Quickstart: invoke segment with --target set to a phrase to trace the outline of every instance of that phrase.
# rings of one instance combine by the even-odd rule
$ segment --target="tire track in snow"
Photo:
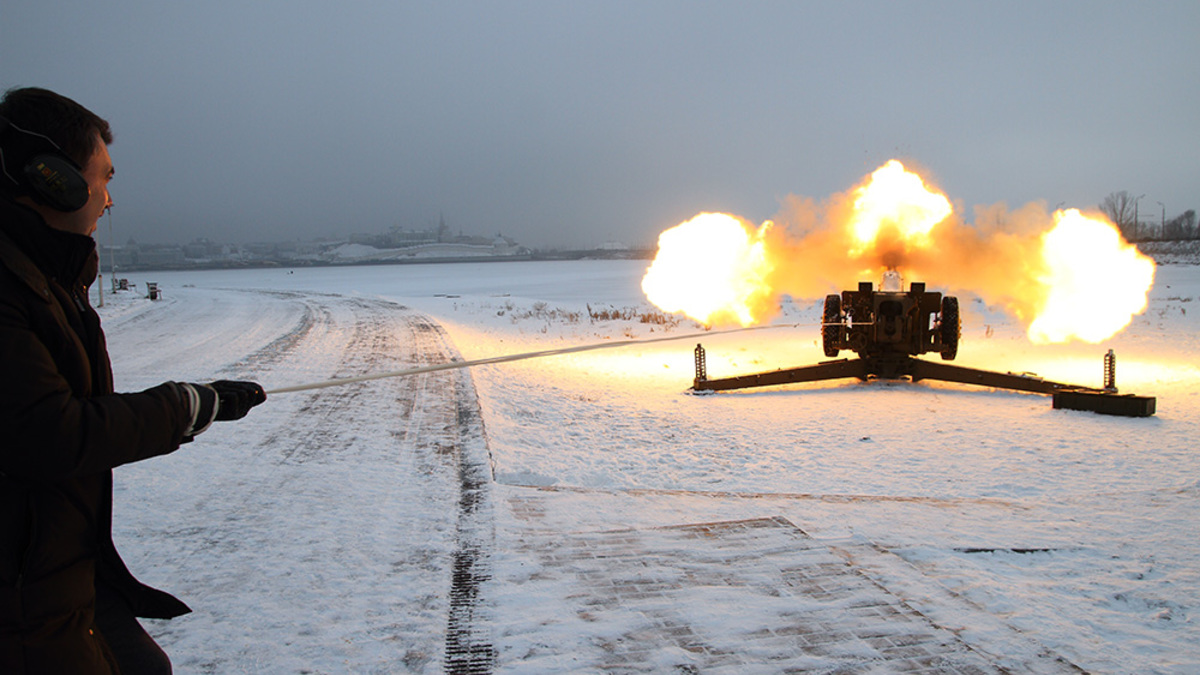
[[[450,405],[437,406],[430,417],[412,413],[405,431],[405,441],[418,444],[432,436],[437,444],[436,451],[454,467],[458,491],[455,537],[446,632],[444,665],[446,673],[475,675],[491,672],[497,656],[481,597],[481,585],[491,578],[490,552],[494,543],[494,528],[491,511],[490,486],[492,477],[480,407],[469,371],[461,370],[417,374],[415,388],[422,396],[450,394]],[[413,366],[427,365],[460,358],[443,328],[426,317],[414,316],[409,322],[415,344]]]
[[[304,307],[299,322],[291,329],[240,360],[223,368],[221,372],[231,378],[251,379],[258,373],[269,370],[272,365],[288,356],[297,348],[318,324],[329,324],[332,320],[329,309],[314,299],[303,294],[291,292],[275,292],[261,291],[265,295],[300,302]]]
[[[480,584],[488,578],[493,538],[488,451],[470,372],[455,370],[330,388],[274,400],[251,416],[257,423],[215,426],[195,448],[161,466],[179,476],[179,487],[161,493],[175,516],[155,519],[152,513],[131,529],[146,542],[134,554],[142,569],[185,570],[185,579],[166,584],[197,608],[190,630],[179,621],[153,630],[182,670],[226,673],[256,662],[270,662],[280,669],[371,670],[384,665],[360,652],[363,645],[382,644],[395,663],[410,671],[490,672],[494,658],[489,625],[482,621]],[[292,380],[342,377],[460,359],[443,328],[422,314],[380,299],[261,292],[262,315],[286,317],[264,327],[259,323],[244,327],[260,336],[249,352],[234,351],[217,370],[234,376]],[[249,605],[275,608],[266,616],[290,618],[287,624],[266,624],[230,610]],[[257,312],[241,312],[212,332],[236,332]],[[217,650],[201,642],[214,633],[238,637]],[[158,359],[178,358],[185,368],[190,357],[185,347],[176,355],[165,349]],[[187,324],[188,314],[177,314],[175,327]]]
[[[394,434],[402,447],[415,449],[415,472],[426,477],[449,470],[457,482],[457,505],[444,654],[446,673],[490,673],[496,657],[488,625],[484,619],[480,586],[491,578],[490,553],[494,539],[490,497],[491,471],[479,403],[468,370],[422,373],[392,384],[391,392],[405,426]],[[350,377],[379,371],[441,363],[460,357],[442,327],[428,318],[395,304],[381,308],[391,313],[402,312],[403,326],[377,320],[381,302],[358,299],[351,301],[357,313],[366,315],[355,320],[354,334],[344,350],[344,360],[332,378]],[[356,423],[340,416],[357,408],[356,401],[379,385],[365,382],[316,392],[300,411],[305,419],[317,418],[318,424],[308,426],[299,442],[289,445],[282,459],[301,463],[312,460],[315,454],[347,449],[329,423],[340,426]],[[409,357],[408,363],[391,361],[386,356],[403,352]]]
[[[489,555],[494,546],[495,535],[491,501],[492,472],[489,461],[480,408],[468,370],[454,371],[456,382],[457,461],[460,490],[456,536],[457,546],[454,557],[446,647],[446,672],[454,674],[491,673],[498,655],[493,643],[480,596],[481,585],[492,578],[492,570]]]
[[[120,362],[118,389],[158,385],[163,376],[186,380],[204,381],[221,377],[246,379],[266,370],[282,357],[316,325],[320,301],[299,294],[255,291],[200,292],[184,287],[160,301],[122,298],[127,306],[101,311],[105,332],[110,335],[109,350],[114,362]],[[246,294],[257,299],[252,302],[245,301]]]

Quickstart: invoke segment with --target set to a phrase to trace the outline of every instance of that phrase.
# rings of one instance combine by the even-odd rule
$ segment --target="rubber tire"
[[[952,360],[956,357],[961,333],[961,323],[958,299],[950,295],[942,298],[939,326],[941,345],[940,355],[943,360]]]
[[[824,305],[823,323],[821,329],[822,340],[825,355],[832,358],[837,356],[840,350],[839,344],[843,341],[843,332],[844,328],[842,312],[841,295],[831,294],[826,297]]]

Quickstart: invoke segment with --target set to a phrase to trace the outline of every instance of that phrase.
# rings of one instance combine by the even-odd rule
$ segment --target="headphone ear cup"
[[[79,171],[75,164],[65,157],[54,154],[37,154],[24,166],[24,172],[31,195],[35,200],[59,211],[72,212],[81,209],[87,202],[90,196],[90,189],[86,180]]]

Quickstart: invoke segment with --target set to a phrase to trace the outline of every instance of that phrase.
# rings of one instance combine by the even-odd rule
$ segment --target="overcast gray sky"
[[[565,1],[449,2],[269,0],[116,1],[0,0],[0,87],[40,85],[70,96],[109,120],[116,132],[113,228],[118,241],[184,242],[200,236],[236,243],[434,226],[439,218],[468,233],[509,235],[528,245],[651,244],[659,232],[705,210],[727,211],[760,222],[775,215],[788,193],[821,198],[847,189],[891,157],[918,165],[959,206],[1034,201],[1092,208],[1114,190],[1142,194],[1141,213],[1175,215],[1200,203],[1200,2],[837,2]]]

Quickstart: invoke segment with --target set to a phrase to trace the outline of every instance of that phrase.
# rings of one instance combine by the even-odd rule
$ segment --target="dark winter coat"
[[[0,673],[104,673],[109,671],[93,630],[95,583],[98,578],[118,590],[139,617],[171,618],[190,611],[177,598],[139,583],[130,573],[112,544],[112,468],[177,450],[190,421],[190,410],[170,382],[136,394],[114,394],[111,368],[98,316],[88,303],[87,288],[96,278],[97,256],[92,238],[51,230],[35,211],[0,196]]]

